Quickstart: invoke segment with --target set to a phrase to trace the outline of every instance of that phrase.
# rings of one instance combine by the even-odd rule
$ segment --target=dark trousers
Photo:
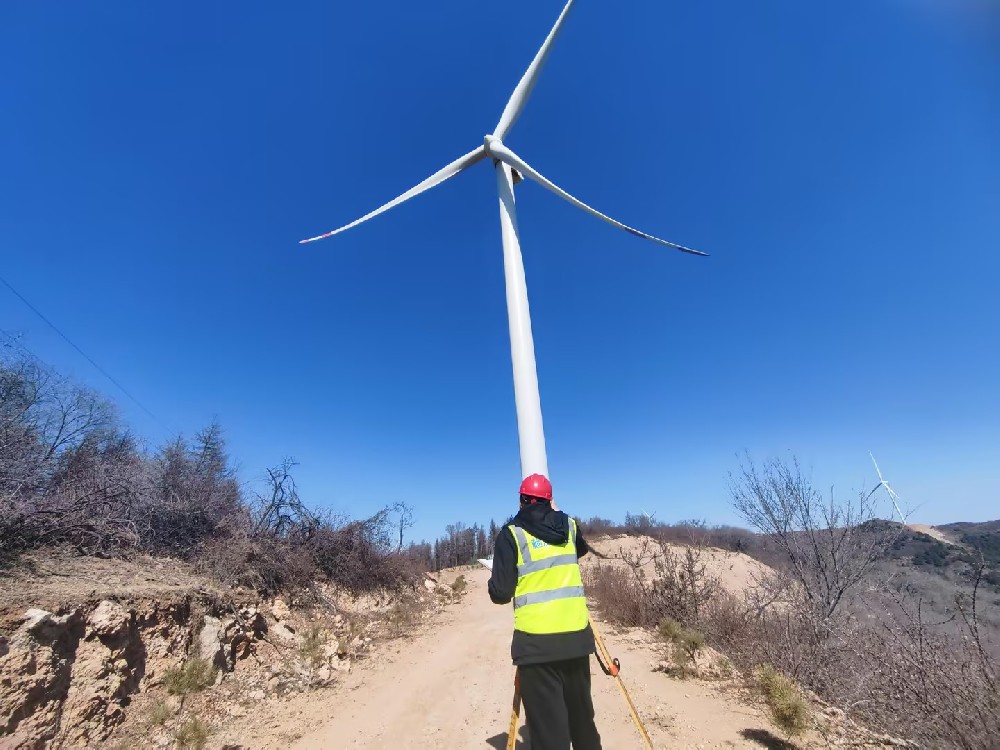
[[[594,721],[594,711],[591,693],[591,679],[589,655],[564,661],[520,666],[520,686],[531,750],[569,750],[570,746],[575,750],[601,750],[601,740]]]

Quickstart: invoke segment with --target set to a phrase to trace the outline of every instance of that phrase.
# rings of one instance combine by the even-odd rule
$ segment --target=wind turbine
[[[394,199],[349,224],[301,242],[305,243],[333,236],[352,228],[442,183],[486,158],[493,160],[498,188],[508,316],[522,476],[537,473],[548,477],[548,471],[531,325],[513,191],[514,186],[525,178],[529,178],[580,209],[636,236],[694,255],[706,254],[646,233],[626,225],[594,209],[551,182],[506,146],[504,140],[521,114],[557,37],[576,0],[568,0],[550,32],[514,90],[493,133],[485,136],[483,145],[467,153]]]
[[[902,524],[906,525],[906,518],[901,511],[898,502],[898,496],[881,474],[879,467],[874,457],[872,452],[869,453],[880,481],[875,490],[880,486],[884,487],[892,502],[896,511],[900,518]]]

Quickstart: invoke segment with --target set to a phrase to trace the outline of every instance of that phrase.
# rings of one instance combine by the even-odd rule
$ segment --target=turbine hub
[[[493,145],[498,144],[502,146],[502,140],[491,134],[487,134],[484,138],[484,145],[486,153],[493,158],[497,158],[493,150]]]

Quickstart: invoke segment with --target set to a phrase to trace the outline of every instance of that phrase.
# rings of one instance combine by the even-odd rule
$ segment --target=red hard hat
[[[520,487],[520,494],[551,501],[553,497],[551,482],[544,475],[538,474],[532,474],[523,480]]]

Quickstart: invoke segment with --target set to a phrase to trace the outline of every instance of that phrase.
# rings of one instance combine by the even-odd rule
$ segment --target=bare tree
[[[403,550],[404,535],[406,530],[410,528],[414,525],[414,518],[413,509],[404,503],[401,502],[394,504],[393,508],[398,514],[398,528],[399,532],[397,552]]]
[[[252,534],[257,535],[265,534],[284,539],[293,531],[307,536],[321,525],[320,519],[305,506],[300,499],[294,479],[291,472],[296,464],[293,459],[287,458],[280,465],[267,469],[268,481],[268,489],[266,493],[257,497],[257,509],[254,514]]]
[[[882,596],[865,597],[879,625],[852,643],[862,664],[872,665],[858,705],[860,716],[876,725],[886,726],[914,738],[928,747],[975,749],[996,747],[1000,732],[1000,664],[979,611],[985,565],[981,558],[973,567],[971,592],[957,594],[951,614],[942,618],[929,615],[927,604],[922,597],[888,591]]]
[[[9,561],[17,551],[36,544],[70,543],[82,551],[103,552],[135,546],[138,536],[132,513],[141,484],[142,473],[135,441],[120,428],[113,406],[98,394],[63,378],[31,357],[0,357],[0,558]]]
[[[861,582],[899,535],[899,524],[878,520],[874,491],[862,492],[845,500],[837,500],[831,487],[829,500],[825,500],[803,473],[796,458],[789,464],[773,458],[757,467],[748,457],[731,483],[733,507],[753,528],[772,539],[782,554],[791,575],[817,620],[817,626],[827,622],[837,610],[845,595]]]

